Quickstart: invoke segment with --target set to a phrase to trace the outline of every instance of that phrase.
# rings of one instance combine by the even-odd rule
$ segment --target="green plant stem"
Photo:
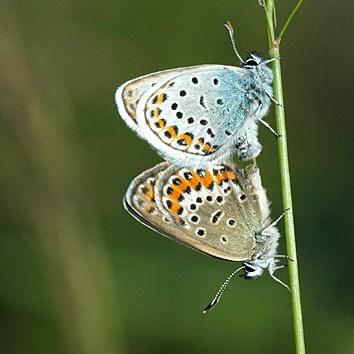
[[[279,36],[278,37],[279,44],[282,38],[284,33],[286,32],[287,28],[295,15],[297,12],[303,1],[304,0],[299,0],[295,6],[293,10],[287,19],[283,27],[280,32]]]
[[[280,136],[278,139],[278,150],[280,169],[282,193],[283,205],[284,210],[289,209],[285,216],[285,228],[287,255],[291,260],[289,263],[289,274],[291,293],[294,333],[295,345],[297,354],[305,354],[305,347],[300,292],[300,286],[299,281],[295,234],[293,211],[290,175],[288,156],[287,139],[285,113],[284,106],[280,60],[273,61],[274,87],[274,96],[279,104],[275,106],[276,121],[277,131]],[[275,31],[273,19],[273,11],[275,11],[274,0],[267,0],[265,8],[267,19],[267,26],[271,58],[280,58],[279,38],[275,38]],[[293,11],[286,23],[285,29],[296,12]],[[283,29],[282,34],[285,32]]]

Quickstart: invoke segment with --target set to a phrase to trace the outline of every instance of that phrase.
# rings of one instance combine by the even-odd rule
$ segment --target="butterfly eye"
[[[244,65],[242,66],[257,66],[258,64],[255,60],[251,59],[247,59]]]
[[[257,269],[254,266],[248,263],[244,263],[243,266],[244,264],[244,269],[246,273],[250,273],[255,271]]]

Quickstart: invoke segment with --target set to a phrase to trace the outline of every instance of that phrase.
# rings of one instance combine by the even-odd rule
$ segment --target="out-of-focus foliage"
[[[250,353],[293,353],[291,310],[289,294],[266,276],[253,283],[235,279],[218,307],[206,317],[200,311],[210,299],[219,284],[236,265],[203,256],[154,234],[136,222],[123,210],[121,199],[129,182],[134,176],[158,162],[160,158],[127,128],[117,114],[113,98],[116,86],[135,76],[167,68],[206,63],[237,64],[222,24],[226,18],[234,22],[239,50],[255,49],[267,55],[263,13],[257,1],[104,1],[2,0],[0,4],[0,189],[0,354],[67,354]],[[348,2],[337,2],[328,7],[323,1],[316,0],[305,3],[284,38],[282,49],[288,131],[306,338],[309,353],[328,353],[345,354],[354,352],[352,265],[353,242],[352,227],[352,123],[352,40]],[[260,133],[264,149],[258,160],[275,216],[281,212],[281,203],[276,144],[273,136],[260,126]],[[278,1],[280,24],[295,1]],[[274,117],[271,112],[269,120],[274,127]],[[287,275],[285,271],[279,275],[286,281]]]

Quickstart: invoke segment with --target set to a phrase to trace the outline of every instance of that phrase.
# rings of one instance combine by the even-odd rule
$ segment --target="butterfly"
[[[242,169],[230,164],[215,165],[209,169],[197,168],[183,168],[163,162],[137,176],[131,183],[124,198],[124,205],[127,211],[140,222],[155,231],[167,237],[203,253],[225,260],[243,262],[242,266],[232,273],[227,279],[206,311],[214,307],[233,275],[243,270],[245,279],[254,279],[261,275],[265,269],[269,271],[270,276],[286,287],[284,283],[274,276],[275,271],[285,265],[277,265],[278,258],[286,256],[277,255],[278,240],[280,235],[275,225],[283,215],[273,222],[270,218],[269,202],[265,190],[262,186],[259,168],[254,164],[250,164]]]
[[[262,119],[267,113],[274,98],[272,86],[273,78],[272,70],[266,65],[275,59],[263,60],[257,53],[250,53],[247,59],[243,61],[236,48],[231,25],[228,21],[225,25],[228,28],[234,51],[242,63],[241,67],[218,65],[201,65],[161,71],[133,79],[121,85],[115,93],[115,100],[119,113],[128,126],[141,138],[145,140],[166,160],[177,166],[194,167],[207,167],[213,163],[225,161],[228,156],[235,151],[241,160],[249,160],[257,157],[262,148],[258,140],[258,122],[262,123],[276,135],[275,131]]]

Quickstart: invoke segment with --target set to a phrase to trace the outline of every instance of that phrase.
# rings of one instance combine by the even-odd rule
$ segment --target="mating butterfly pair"
[[[117,89],[115,97],[119,113],[130,128],[151,145],[168,162],[162,163],[144,172],[132,181],[124,200],[125,208],[139,221],[157,232],[197,250],[222,259],[243,262],[243,266],[231,274],[220,289],[208,309],[217,303],[231,277],[242,269],[246,278],[257,278],[266,268],[274,279],[286,286],[274,276],[274,271],[283,266],[277,266],[276,251],[280,234],[270,219],[269,203],[262,185],[258,168],[252,164],[243,169],[237,168],[234,164],[225,162],[234,150],[241,160],[251,160],[260,154],[261,146],[258,140],[258,121],[270,128],[262,119],[268,111],[272,100],[272,70],[265,65],[271,60],[263,60],[253,52],[244,62],[236,51],[231,24],[227,23],[234,50],[242,63],[242,67],[235,67],[219,65],[204,65],[163,71],[138,78],[127,82]]]

